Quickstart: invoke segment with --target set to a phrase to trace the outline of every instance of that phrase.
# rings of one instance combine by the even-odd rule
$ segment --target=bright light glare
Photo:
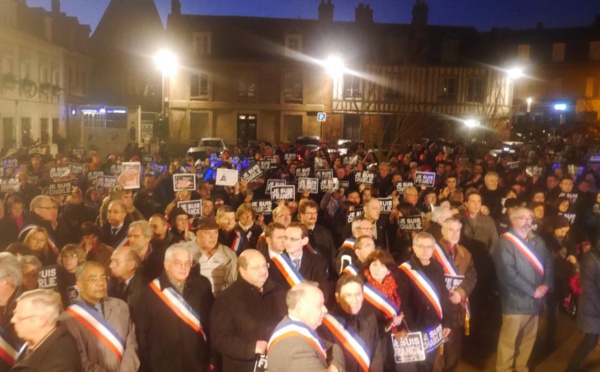
[[[531,105],[531,104],[533,101],[534,100],[530,97],[528,97],[526,101],[527,101],[527,104]]]
[[[479,122],[477,120],[471,119],[467,119],[469,120],[465,120],[465,125],[470,128],[476,127],[479,126]]]
[[[161,50],[154,58],[155,62],[160,71],[166,75],[170,75],[174,73],[178,66],[177,57],[171,51],[167,50]]]
[[[344,72],[345,68],[345,67],[344,63],[342,59],[336,56],[331,56],[325,61],[324,61],[323,65],[328,74],[332,76],[336,76],[340,75]]]
[[[512,68],[507,71],[508,78],[512,80],[516,80],[519,79],[524,76],[524,73],[522,68],[516,67],[514,68]]]
[[[567,104],[564,103],[554,104],[554,109],[558,111],[566,111],[567,107]]]

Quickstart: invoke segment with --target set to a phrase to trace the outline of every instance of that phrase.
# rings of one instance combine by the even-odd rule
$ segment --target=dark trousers
[[[448,337],[448,341],[444,345],[444,353],[440,357],[443,362],[443,372],[453,372],[457,370],[460,359],[461,351],[462,329],[461,327],[450,328],[452,329]]]
[[[566,372],[577,371],[581,365],[588,354],[594,349],[598,342],[600,335],[598,334],[585,333],[583,338],[575,350],[573,354],[567,367]]]

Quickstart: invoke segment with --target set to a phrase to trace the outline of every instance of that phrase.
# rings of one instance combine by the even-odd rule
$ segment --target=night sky
[[[594,21],[595,15],[600,13],[600,2],[596,0],[426,0],[430,7],[429,24],[448,25],[473,26],[482,31],[488,31],[493,27],[524,28],[533,28],[539,20],[546,27],[587,26]],[[182,13],[217,15],[235,15],[294,18],[316,19],[319,0],[182,0]],[[363,2],[371,4],[376,22],[387,23],[406,23],[410,21],[414,0],[333,0],[335,6],[334,20],[350,21],[354,19],[354,10],[358,3]],[[77,16],[81,23],[89,24],[94,30],[110,0],[61,0],[62,10],[69,15]],[[164,22],[170,9],[171,0],[154,0]],[[49,9],[51,0],[26,0],[30,6],[43,6]]]

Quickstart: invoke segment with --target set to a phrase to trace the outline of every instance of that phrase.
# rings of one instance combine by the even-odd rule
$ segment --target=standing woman
[[[76,278],[75,274],[78,267],[86,261],[86,255],[84,249],[80,246],[76,244],[67,244],[61,251],[57,260],[57,291],[60,293],[64,308],[66,308],[71,305],[79,294],[79,292],[75,285],[76,285]]]
[[[580,328],[584,333],[583,338],[575,350],[567,367],[566,372],[579,371],[582,363],[586,357],[596,346],[600,338],[600,244],[597,242],[590,251],[584,255],[581,264],[580,282],[582,289],[578,311],[578,324]]]
[[[29,230],[23,242],[31,249],[31,254],[33,255],[41,261],[43,267],[56,264],[56,262],[58,255],[58,251],[53,251],[48,243],[48,233],[46,229],[42,227],[34,227]]]
[[[370,309],[376,316],[379,327],[379,334],[384,338],[386,355],[384,358],[384,371],[392,371],[396,370],[396,365],[394,357],[391,334],[397,332],[403,320],[403,315],[399,311],[401,304],[401,299],[398,292],[398,287],[395,274],[396,272],[395,262],[389,252],[382,250],[374,250],[367,258],[364,264],[364,269],[361,274],[365,278],[364,297],[366,301],[365,307]]]

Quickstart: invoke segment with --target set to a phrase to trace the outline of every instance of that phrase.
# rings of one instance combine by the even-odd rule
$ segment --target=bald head
[[[255,249],[245,249],[240,255],[237,261],[238,268],[240,276],[248,283],[260,289],[262,289],[268,277],[268,266],[264,255]]]

